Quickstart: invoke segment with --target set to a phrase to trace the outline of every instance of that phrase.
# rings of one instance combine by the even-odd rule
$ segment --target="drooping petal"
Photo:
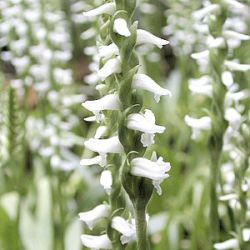
[[[105,58],[103,59],[107,59],[114,55],[119,55],[119,50],[117,46],[113,43],[110,44],[105,46],[105,45],[100,46],[98,49],[100,57]]]
[[[103,167],[104,166],[106,165],[106,154],[101,154],[103,155],[99,155],[89,159],[83,159],[80,161],[80,165],[85,166],[95,165],[99,165]]]
[[[146,90],[154,94],[154,97],[157,103],[160,99],[160,96],[171,96],[171,92],[168,90],[158,85],[153,79],[148,76],[144,74],[138,74],[140,73],[136,74],[135,75],[133,79],[133,86],[134,88]]]
[[[139,29],[137,31],[137,39],[136,44],[138,45],[147,43],[156,45],[157,47],[161,48],[165,45],[169,44],[169,41],[162,39],[156,36],[145,30]]]
[[[210,77],[208,76],[203,76],[197,79],[190,79],[189,82],[189,87],[190,91],[191,91],[195,94],[199,94],[211,97],[212,95],[212,85],[211,81],[212,81]]]
[[[227,240],[223,242],[219,243],[215,243],[214,246],[215,249],[220,250],[236,249],[238,249],[239,245],[238,240],[236,239],[230,239],[228,240]]]

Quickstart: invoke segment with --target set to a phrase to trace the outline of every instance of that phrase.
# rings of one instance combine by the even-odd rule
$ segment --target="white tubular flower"
[[[232,73],[229,71],[224,71],[221,76],[221,79],[224,85],[228,87],[232,86],[234,82]]]
[[[86,247],[87,247],[91,249],[112,249],[112,245],[111,242],[106,234],[100,236],[96,236],[84,234],[80,236],[82,237],[81,238],[82,244]]]
[[[112,74],[116,74],[121,73],[121,62],[119,58],[120,57],[116,57],[116,58],[109,59],[104,65],[101,69],[99,69],[97,73],[100,79],[103,81],[108,77],[112,75]]]
[[[217,4],[212,4],[205,7],[204,8],[194,12],[193,13],[192,15],[195,20],[201,20],[205,17],[210,14],[218,14],[220,10],[220,6]]]
[[[240,64],[234,61],[225,61],[225,63],[224,63],[226,67],[230,70],[235,71],[246,72],[250,70],[250,64]]]
[[[192,134],[191,138],[196,140],[202,130],[206,131],[211,129],[211,118],[209,116],[205,116],[197,119],[198,118],[193,118],[187,115],[186,115],[184,119],[186,124],[192,128]]]
[[[104,167],[106,164],[106,154],[101,154],[99,155],[89,159],[83,159],[80,161],[80,165],[83,166],[97,165],[101,165],[99,166]]]
[[[83,15],[87,17],[94,17],[99,15],[106,14],[110,15],[114,14],[114,13],[116,9],[115,3],[107,3],[105,4],[104,4],[96,8],[86,12],[83,12]]]
[[[88,228],[92,230],[94,225],[96,221],[102,218],[105,218],[109,216],[110,214],[110,210],[111,210],[109,205],[103,204],[97,206],[91,210],[86,212],[79,213],[80,220],[84,222],[88,227]]]
[[[123,147],[118,138],[118,136],[116,136],[106,139],[90,139],[84,142],[85,147],[88,148],[88,149],[101,154],[102,153],[106,154],[107,153],[122,153],[123,151]]]
[[[141,141],[144,147],[147,147],[154,143],[154,139],[155,133],[162,133],[165,131],[165,127],[156,125],[155,122],[155,117],[152,111],[148,109],[146,109],[144,114],[135,113],[131,114],[128,116],[127,125],[128,128],[134,130],[142,132]]]
[[[163,96],[171,96],[171,92],[168,90],[163,88],[156,83],[153,79],[146,75],[144,74],[138,73],[134,75],[133,82],[133,87],[137,89],[141,89],[146,90],[154,94],[155,101],[158,103],[160,101],[160,97]]]
[[[82,103],[82,106],[92,112],[96,117],[97,122],[100,122],[101,120],[101,113],[99,112],[106,110],[119,110],[120,108],[120,103],[119,98],[117,94],[109,94],[97,100],[89,101]]]
[[[112,44],[106,46],[104,45],[99,47],[98,51],[100,56],[101,57],[105,59],[107,59],[114,55],[119,55],[119,50],[117,46],[113,43],[110,43]]]
[[[111,171],[107,170],[104,170],[101,174],[100,180],[100,184],[101,184],[108,195],[110,195],[112,187],[112,175]]]
[[[161,189],[160,184],[165,178],[169,177],[169,174],[167,174],[171,167],[169,162],[164,162],[162,157],[158,158],[158,160],[156,161],[149,160],[145,158],[139,157],[138,158],[134,158],[131,162],[131,169],[130,173],[135,176],[148,178],[151,179],[153,184],[156,189],[158,194],[160,195],[162,194],[162,190]],[[152,157],[155,158],[155,156]]]
[[[225,118],[229,123],[230,126],[235,130],[237,130],[240,126],[242,120],[241,115],[236,109],[232,108],[227,108],[225,112]]]
[[[122,18],[117,18],[116,20],[115,18],[113,29],[114,32],[122,36],[129,37],[131,34],[128,28],[128,26],[126,20]]]
[[[212,89],[211,78],[209,76],[205,75],[197,79],[190,79],[189,82],[189,87],[190,91],[191,91],[195,94],[199,94],[207,96],[212,97]]]
[[[131,224],[123,218],[119,216],[115,216],[112,220],[112,222],[111,227],[116,230],[120,233],[122,234],[120,238],[120,240],[123,245],[128,243],[133,240],[135,240],[136,236],[136,232],[135,225]]]
[[[228,240],[227,240],[223,242],[219,243],[215,243],[214,246],[215,249],[220,250],[234,249],[238,249],[239,245],[238,240],[236,239],[230,239]]]
[[[169,41],[162,39],[156,36],[145,30],[139,29],[137,31],[137,39],[136,44],[138,45],[146,43],[153,44],[160,48],[161,48],[165,45],[169,44]]]
[[[207,40],[207,46],[210,48],[225,48],[226,44],[225,39],[223,37],[219,37],[215,38],[211,36],[209,36]]]
[[[246,41],[250,40],[250,36],[248,35],[243,34],[233,31],[229,30],[225,30],[224,32],[223,30],[223,34],[225,38],[230,39],[236,39],[242,41]]]

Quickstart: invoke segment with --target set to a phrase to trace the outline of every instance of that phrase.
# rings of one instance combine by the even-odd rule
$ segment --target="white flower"
[[[88,149],[98,153],[122,153],[123,151],[123,147],[120,142],[118,138],[118,136],[116,136],[106,139],[90,139],[84,142],[85,147],[88,148]]]
[[[152,111],[148,109],[146,109],[144,114],[135,113],[128,115],[127,126],[130,130],[131,129],[139,131],[143,133],[141,137],[141,141],[144,147],[150,146],[153,142],[154,144],[154,139],[155,133],[163,133],[165,129],[165,127],[156,125],[155,122],[155,117]]]
[[[206,75],[196,79],[190,79],[189,82],[189,88],[193,93],[198,94],[205,95],[211,97],[212,95],[212,86],[211,81],[212,81],[210,77]]]
[[[111,192],[112,182],[112,175],[111,171],[107,170],[104,170],[101,174],[100,180],[100,184],[102,185],[104,189],[107,193],[109,196]]]
[[[99,166],[104,167],[106,164],[106,154],[101,154],[99,155],[89,159],[83,159],[80,161],[80,165],[84,166],[97,165],[101,165]]]
[[[116,58],[109,59],[104,65],[101,69],[99,69],[97,73],[101,80],[104,81],[105,79],[113,74],[121,73],[121,62],[119,58],[120,57],[116,57]]]
[[[207,44],[209,48],[225,48],[226,42],[225,44],[225,39],[223,37],[219,37],[215,38],[213,36],[209,36],[207,40]]]
[[[235,130],[237,130],[238,129],[240,125],[242,120],[241,115],[236,109],[232,108],[227,108],[225,112],[225,118],[229,123],[230,126]]]
[[[169,90],[165,89],[158,85],[155,81],[145,74],[144,74],[139,73],[135,74],[133,79],[133,83],[132,83],[134,88],[146,90],[153,93],[155,98],[156,102],[159,102],[160,98],[160,96],[171,96],[171,92]]]
[[[153,44],[160,48],[161,48],[165,45],[169,44],[170,43],[166,40],[159,38],[147,31],[146,30],[138,29],[137,32],[137,39],[136,44],[138,45],[142,44],[147,43]]]
[[[119,110],[120,106],[120,103],[119,98],[117,94],[109,94],[97,100],[89,101],[82,103],[82,106],[92,112],[93,112],[96,117],[96,121],[97,119],[98,123],[101,119],[101,115],[100,111],[109,110]]]
[[[131,161],[131,174],[137,176],[152,179],[152,182],[157,191],[157,192],[160,196],[162,192],[160,185],[160,184],[165,178],[169,177],[169,174],[167,174],[171,167],[169,162],[164,162],[162,157],[158,158],[158,160],[157,161],[156,156],[157,155],[153,154],[152,160],[149,160],[141,157],[135,158]]]
[[[223,31],[224,38],[225,36],[228,39],[235,39],[243,41],[247,41],[250,40],[250,36],[248,35],[243,34],[230,30],[227,30]]]
[[[199,20],[203,19],[205,17],[210,14],[218,14],[220,10],[220,6],[217,4],[211,4],[197,11],[193,12],[194,13],[192,15],[194,19]]]
[[[221,76],[221,79],[224,85],[228,87],[232,86],[234,82],[232,73],[229,71],[224,71]]]
[[[208,61],[209,55],[209,51],[207,50],[205,50],[203,51],[191,54],[191,58],[195,59],[196,60],[203,60]]]
[[[116,9],[115,3],[106,3],[96,8],[86,12],[83,12],[83,15],[87,17],[92,17],[104,14],[108,14],[110,15],[114,14],[114,13]]]
[[[102,249],[112,249],[112,245],[111,242],[106,234],[98,236],[95,236],[84,234],[80,236],[82,237],[81,238],[82,244],[86,247],[87,247],[91,249],[97,249],[95,250]]]
[[[100,57],[105,58],[103,59],[107,59],[114,55],[119,55],[119,50],[117,46],[113,43],[110,44],[105,46],[106,45],[99,46],[98,50],[99,52]]]
[[[197,139],[197,138],[202,130],[210,130],[211,126],[211,118],[207,116],[202,117],[197,119],[198,118],[193,118],[187,115],[186,115],[184,119],[186,124],[192,128],[192,139]]]
[[[238,241],[237,239],[230,239],[228,240],[227,240],[223,242],[219,243],[215,243],[214,246],[215,249],[220,250],[234,249],[238,249],[239,246]]]
[[[122,18],[118,18],[114,20],[114,22],[113,31],[118,34],[122,36],[129,37],[131,34],[128,28],[126,20]]]
[[[234,61],[225,61],[225,63],[224,63],[226,67],[230,70],[234,71],[238,71],[245,72],[250,70],[250,64],[240,64]]]
[[[112,220],[112,222],[111,227],[116,230],[120,233],[122,234],[120,238],[120,240],[123,245],[128,243],[132,240],[135,240],[136,236],[136,232],[135,225],[131,224],[123,218],[119,216],[115,216]]]
[[[107,131],[108,127],[107,129],[107,126],[99,126],[96,131],[95,135],[94,136],[95,139],[99,139],[104,136]]]
[[[102,204],[97,206],[91,210],[87,212],[85,212],[79,213],[80,220],[86,223],[90,230],[91,229],[92,231],[94,225],[96,221],[102,218],[108,217],[110,214],[110,206],[105,204]]]

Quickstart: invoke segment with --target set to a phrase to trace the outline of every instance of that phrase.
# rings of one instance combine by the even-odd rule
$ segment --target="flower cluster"
[[[1,38],[0,47],[8,46],[9,50],[3,50],[0,54],[1,60],[13,65],[16,73],[15,78],[11,80],[11,85],[19,96],[27,110],[26,129],[26,138],[29,143],[29,148],[42,157],[48,158],[52,167],[57,169],[70,170],[77,167],[79,159],[71,150],[72,146],[78,144],[82,145],[82,139],[71,131],[78,125],[78,118],[72,113],[72,106],[81,103],[85,98],[83,95],[75,94],[76,90],[70,87],[73,81],[73,72],[69,66],[69,62],[72,58],[72,46],[67,23],[64,13],[54,9],[50,5],[46,5],[46,12],[42,11],[45,7],[43,1],[30,0],[20,1],[8,1],[1,2],[0,8],[2,20],[0,27],[0,34]],[[39,117],[31,111],[33,108],[40,109],[42,114],[50,113],[46,116]]]
[[[139,71],[139,61],[135,50],[138,45],[154,45],[160,48],[169,42],[156,36],[145,30],[137,28],[137,22],[132,23],[133,13],[136,7],[136,1],[129,1],[125,3],[113,0],[84,13],[85,18],[91,20],[98,16],[97,34],[99,33],[97,47],[93,49],[93,59],[95,63],[95,69],[87,79],[89,84],[96,84],[96,89],[100,92],[101,98],[94,100],[86,101],[81,105],[93,114],[84,120],[88,121],[94,121],[100,124],[93,138],[84,141],[85,148],[96,153],[92,158],[81,160],[81,165],[85,166],[92,165],[99,165],[103,168],[100,179],[100,183],[110,197],[109,205],[105,204],[100,205],[88,212],[80,213],[80,219],[92,228],[96,219],[105,218],[109,221],[106,235],[96,236],[82,235],[82,244],[90,248],[116,248],[120,245],[126,244],[130,241],[136,239],[136,232],[140,231],[141,223],[145,223],[145,210],[152,193],[154,186],[159,194],[161,194],[160,183],[170,175],[166,174],[170,169],[170,164],[163,161],[162,157],[158,158],[154,152],[151,159],[147,159],[144,151],[154,143],[155,134],[164,133],[165,127],[156,124],[154,113],[149,109],[143,110],[142,99],[140,93],[144,91],[150,92],[154,95],[155,101],[159,102],[161,96],[171,96],[170,91],[160,86],[150,77]],[[127,208],[124,190],[125,189],[134,206],[135,221],[125,212]],[[138,208],[141,204],[143,209],[142,217],[138,218]],[[139,249],[144,246],[140,242],[147,239],[140,239],[137,237]],[[139,195],[139,186],[143,194]],[[86,38],[87,30],[84,36]]]
[[[250,93],[246,86],[242,86],[236,82],[236,76],[250,70],[250,65],[239,62],[235,57],[234,51],[243,43],[250,40],[250,36],[243,33],[247,31],[243,16],[247,17],[247,12],[249,8],[243,4],[233,0],[228,0],[218,3],[213,1],[201,9],[194,12],[192,16],[196,24],[200,22],[203,26],[206,25],[206,41],[205,50],[191,55],[191,57],[197,61],[201,74],[200,78],[190,79],[189,84],[189,88],[192,93],[196,95],[203,95],[211,101],[211,108],[204,117],[194,118],[187,115],[185,119],[186,124],[192,128],[192,138],[197,139],[202,131],[210,131],[209,147],[211,160],[210,183],[210,197],[211,201],[210,214],[210,225],[213,230],[213,241],[215,249],[243,248],[249,239],[249,235],[248,228],[244,228],[246,225],[241,218],[246,218],[246,205],[243,201],[246,197],[243,198],[246,188],[248,191],[248,185],[243,185],[246,180],[247,160],[244,158],[246,154],[242,154],[238,142],[236,147],[234,141],[244,141],[245,135],[243,136],[242,126],[244,127],[245,116],[247,109],[243,106],[246,103]],[[241,211],[242,216],[236,224],[238,236],[225,242],[219,243],[220,239],[218,233],[219,220],[218,207],[218,189],[223,194],[220,198],[220,201],[230,201],[233,210],[237,209]],[[220,173],[226,182],[220,187],[218,180]],[[232,187],[236,183],[237,189],[237,194],[232,193]],[[228,161],[222,166],[222,155]],[[242,203],[236,201],[241,199]]]

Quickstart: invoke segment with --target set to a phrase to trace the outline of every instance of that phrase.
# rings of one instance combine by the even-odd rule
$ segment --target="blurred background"
[[[87,167],[79,166],[80,159],[92,156],[90,151],[84,150],[83,144],[85,139],[94,136],[97,125],[83,120],[88,114],[81,106],[82,102],[89,98],[98,98],[98,91],[94,88],[97,80],[95,72],[97,68],[96,52],[97,23],[85,18],[81,13],[102,4],[102,0],[1,0],[0,5],[0,250],[77,250],[84,249],[80,242],[80,233],[91,233],[78,219],[78,213],[89,210],[107,198],[99,182],[101,169],[97,166]],[[170,40],[170,44],[161,50],[152,46],[141,46],[137,49],[142,67],[147,74],[162,86],[171,90],[173,98],[163,98],[157,105],[148,93],[144,95],[145,107],[151,108],[156,115],[157,123],[166,126],[166,133],[156,137],[155,151],[171,164],[170,178],[162,184],[163,196],[154,194],[148,208],[150,241],[153,250],[209,249],[208,226],[208,186],[209,160],[207,148],[208,134],[203,133],[195,143],[191,138],[191,131],[183,121],[186,114],[202,115],[205,109],[210,107],[210,100],[203,96],[193,95],[189,90],[189,79],[201,77],[202,65],[191,59],[190,54],[204,50],[206,34],[201,32],[202,26],[195,23],[191,17],[192,13],[200,8],[207,1],[197,0],[139,0],[135,18],[139,21],[141,27],[160,37]],[[243,63],[250,64],[250,45],[248,41],[243,41],[232,51]],[[235,25],[241,28],[243,33],[249,33],[250,16],[235,16]],[[237,73],[234,78],[244,88],[250,88],[250,77],[249,73]],[[221,230],[228,236],[229,220],[222,206]],[[96,234],[103,231],[105,225],[101,225],[94,229]],[[127,249],[136,249],[133,243]]]

